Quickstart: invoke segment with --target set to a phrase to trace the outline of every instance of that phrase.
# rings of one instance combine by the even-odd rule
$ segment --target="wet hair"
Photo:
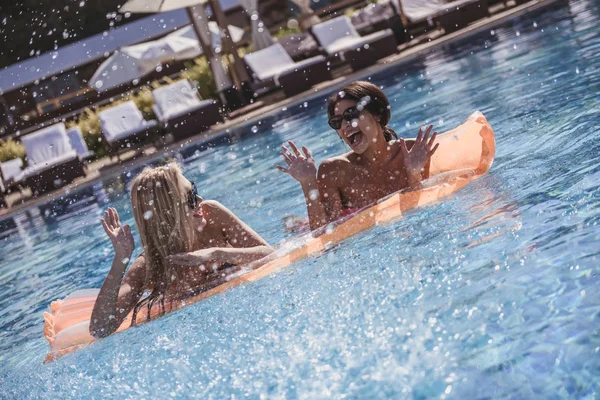
[[[328,101],[328,117],[330,118],[335,115],[335,107],[337,103],[343,100],[353,100],[359,103],[363,102],[364,109],[374,116],[379,118],[386,141],[390,141],[399,138],[393,129],[387,125],[390,119],[390,104],[385,94],[378,86],[366,81],[356,81],[349,84],[336,93],[331,96]]]
[[[153,287],[152,292],[138,302],[134,309],[132,324],[135,325],[137,313],[145,304],[147,308],[147,319],[150,319],[152,306],[158,301],[161,307],[160,313],[164,315],[164,295],[170,284],[178,278],[177,269],[169,267],[166,261],[166,257],[172,254],[192,251],[194,242],[194,228],[189,222],[188,216],[191,211],[187,200],[188,194],[185,186],[186,180],[183,176],[180,167],[176,164],[172,163],[164,166],[144,169],[133,181],[131,189],[131,201],[136,224],[138,228],[144,250],[144,255],[147,268],[147,281],[152,283]]]

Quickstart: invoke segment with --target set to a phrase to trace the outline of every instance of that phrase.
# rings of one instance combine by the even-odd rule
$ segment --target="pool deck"
[[[212,142],[230,135],[232,128],[254,123],[262,119],[273,115],[282,110],[330,93],[352,82],[400,65],[408,63],[422,54],[463,38],[480,33],[524,14],[541,10],[549,6],[569,2],[565,0],[533,0],[524,4],[503,10],[492,16],[483,19],[455,32],[435,37],[425,37],[426,42],[417,44],[411,43],[399,46],[399,52],[380,60],[376,64],[356,72],[348,73],[330,81],[324,82],[316,86],[311,90],[283,100],[260,107],[260,104],[250,106],[247,113],[231,119],[185,141],[169,144],[161,148],[150,147],[122,154],[120,163],[113,161],[108,157],[102,158],[87,165],[87,175],[60,189],[33,199],[28,199],[18,192],[5,196],[10,208],[0,209],[0,219],[4,219],[30,208],[63,196],[76,189],[91,185],[101,180],[113,178],[130,169],[141,166],[178,153],[184,147]],[[423,36],[414,41],[423,41]]]

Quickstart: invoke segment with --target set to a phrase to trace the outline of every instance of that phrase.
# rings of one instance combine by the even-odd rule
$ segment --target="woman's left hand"
[[[427,162],[437,149],[440,144],[434,144],[438,133],[434,132],[430,139],[429,135],[434,125],[430,125],[424,133],[422,126],[420,129],[418,135],[413,145],[409,151],[407,147],[406,143],[402,138],[400,141],[401,148],[403,155],[403,164],[408,174],[413,176],[421,174]]]
[[[192,252],[184,253],[180,253],[168,256],[166,259],[170,264],[178,266],[187,267],[201,266],[204,265],[208,271],[211,263],[212,265],[215,261],[215,257],[213,253],[212,249],[202,249]]]

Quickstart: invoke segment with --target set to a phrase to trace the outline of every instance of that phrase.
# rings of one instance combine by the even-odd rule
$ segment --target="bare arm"
[[[118,214],[115,209],[109,208],[105,213],[105,219],[101,220],[104,229],[111,240],[115,251],[113,263],[100,291],[93,309],[90,322],[90,334],[95,337],[105,337],[115,332],[131,310],[139,300],[145,288],[145,261],[143,256],[137,257],[125,276],[125,272],[133,251],[134,245],[129,225],[121,226]]]
[[[111,269],[105,280],[95,303],[90,322],[90,334],[96,338],[100,338],[108,336],[115,332],[133,308],[139,301],[145,289],[145,260],[143,256],[137,258],[127,272],[124,279],[123,278],[127,264],[122,262],[116,255],[111,268]]]
[[[301,185],[307,206],[307,213],[311,230],[316,229],[328,223],[330,218],[323,203],[322,193],[320,191],[319,180],[316,173],[316,166],[315,161],[310,150],[303,146],[302,153],[293,142],[289,141],[290,149],[283,145],[281,154],[284,160],[288,164],[288,168],[277,166],[278,169],[288,174],[298,181]]]
[[[268,255],[274,251],[272,247],[256,232],[252,228],[246,224],[232,212],[220,203],[215,201],[207,201],[203,203],[203,210],[208,211],[207,214],[210,221],[220,228],[226,240],[232,247],[227,247],[213,248],[213,254],[215,261],[220,263],[241,264],[245,264],[262,258]]]
[[[216,201],[204,201],[201,206],[204,215],[210,225],[218,229],[231,247],[214,247],[198,250],[193,252],[176,254],[168,257],[169,262],[182,266],[205,266],[200,270],[207,276],[211,275],[224,264],[243,265],[259,260],[272,253],[273,249],[265,240],[224,206]]]

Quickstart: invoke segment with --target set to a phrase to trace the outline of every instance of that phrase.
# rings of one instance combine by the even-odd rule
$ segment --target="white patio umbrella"
[[[218,25],[216,22],[210,21],[208,24],[210,35],[212,48],[216,50],[218,54],[222,46],[222,36]],[[177,36],[192,40],[196,42],[198,41],[196,32],[193,26],[187,26],[170,34],[169,36]],[[234,43],[238,43],[242,38],[244,34],[244,30],[234,25],[228,25],[228,33]],[[193,9],[196,13],[201,14],[199,18],[207,19],[204,9],[200,10],[200,6]],[[198,44],[199,47],[202,55],[202,50]]]
[[[224,15],[218,0],[128,0],[118,11],[124,13],[128,12],[135,13],[156,13],[183,8],[186,8],[191,18],[193,13],[192,7],[206,4],[210,4],[212,10],[217,23],[222,27],[226,25]],[[242,81],[248,81],[249,77],[243,63],[240,58],[230,37],[225,33],[223,47],[232,53],[234,60],[234,65],[232,69],[233,76],[237,86],[240,87]],[[196,20],[194,25],[199,35],[199,24]],[[209,60],[213,57],[207,53]],[[198,9],[203,7],[195,7]]]
[[[160,39],[135,45],[123,47],[102,63],[90,80],[89,85],[98,91],[102,92],[126,83],[130,83],[169,62],[194,58],[202,55],[203,51],[192,26],[186,26]],[[217,24],[209,21],[208,26],[213,48],[219,48],[221,44],[221,35]],[[233,41],[240,41],[243,35],[243,30],[237,27],[229,25],[228,29]]]
[[[251,16],[252,38],[255,52],[270,46],[275,43],[275,42],[268,29],[263,23],[258,13],[258,0],[239,0],[242,5],[245,9],[247,13]]]
[[[107,59],[103,62],[93,75],[88,84],[93,88],[100,92],[128,83],[134,82],[141,77],[149,73],[152,69],[143,64],[137,59],[124,52],[117,50]]]

